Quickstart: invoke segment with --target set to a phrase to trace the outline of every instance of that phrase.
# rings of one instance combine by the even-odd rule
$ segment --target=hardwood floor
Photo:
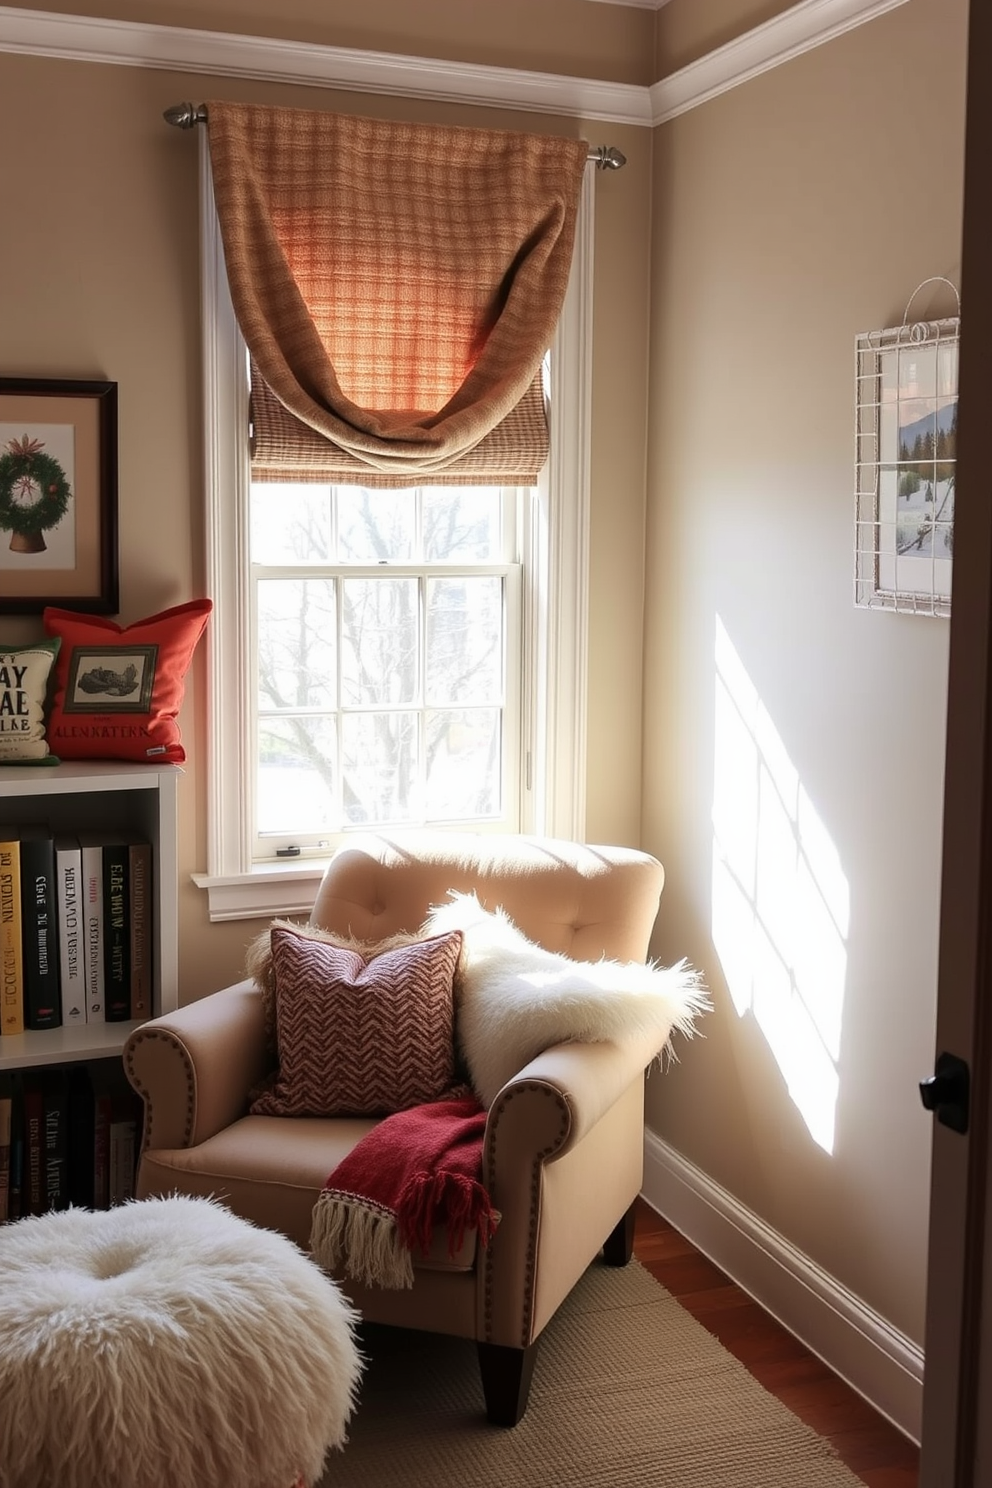
[[[853,1391],[642,1200],[638,1202],[633,1253],[649,1272],[746,1367],[755,1379],[806,1423],[832,1443],[842,1460],[870,1488],[918,1488],[919,1449]]]

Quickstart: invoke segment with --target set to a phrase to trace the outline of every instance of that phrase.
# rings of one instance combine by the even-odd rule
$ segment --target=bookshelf
[[[0,823],[47,820],[55,831],[125,828],[139,832],[152,844],[153,864],[152,1015],[174,1010],[178,1004],[178,923],[177,782],[180,770],[175,766],[102,762],[67,762],[51,767],[0,766]],[[0,1071],[117,1057],[136,1023],[129,1021],[89,1024],[0,1036]]]

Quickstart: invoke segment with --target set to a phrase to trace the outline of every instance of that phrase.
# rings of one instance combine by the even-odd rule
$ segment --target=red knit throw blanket
[[[499,1220],[481,1180],[482,1150],[487,1115],[474,1097],[454,1097],[412,1108],[384,1118],[331,1173],[314,1208],[311,1242],[311,1256],[326,1270],[345,1274],[365,1284],[396,1288],[413,1285],[413,1252],[428,1253],[436,1226],[446,1227],[449,1255],[457,1253],[469,1229],[476,1229],[481,1245],[486,1246]]]

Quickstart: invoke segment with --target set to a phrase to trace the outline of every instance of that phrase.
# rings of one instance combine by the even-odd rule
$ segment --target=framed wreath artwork
[[[117,495],[117,383],[103,381],[0,378],[0,613],[38,613],[48,605],[94,613],[116,613],[118,606]]]

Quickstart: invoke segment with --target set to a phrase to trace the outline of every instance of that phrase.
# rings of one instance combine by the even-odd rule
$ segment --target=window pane
[[[401,705],[416,702],[418,692],[418,582],[416,578],[385,578],[379,579],[343,579],[342,668],[342,700],[350,706]]]
[[[340,561],[366,564],[382,562],[409,562],[414,555],[416,523],[416,501],[412,491],[369,490],[355,487],[337,487]]]
[[[501,740],[500,711],[494,708],[433,712],[427,713],[427,818],[433,820],[493,817],[500,814]]]
[[[258,703],[259,709],[336,707],[336,637],[335,580],[293,580],[262,580],[257,587],[258,625]]]
[[[336,792],[336,766],[337,746],[334,718],[308,716],[296,718],[271,718],[260,721],[258,736],[258,830],[262,833],[286,834],[298,831],[310,833],[334,829],[340,822],[340,808]]]
[[[251,486],[250,501],[250,554],[252,562],[271,565],[281,565],[328,562],[333,558],[330,489],[328,485],[295,485],[258,483]]]
[[[432,487],[422,490],[424,556],[427,561],[465,561],[482,562],[493,561],[501,557],[501,488],[459,489],[455,488]]]
[[[503,633],[502,580],[497,576],[430,578],[427,585],[427,627],[426,700],[432,705],[498,703],[502,701]]]
[[[412,712],[345,715],[342,721],[344,818],[350,824],[396,822],[418,819],[421,813],[416,797],[416,783],[418,772],[418,740],[417,715]]]

